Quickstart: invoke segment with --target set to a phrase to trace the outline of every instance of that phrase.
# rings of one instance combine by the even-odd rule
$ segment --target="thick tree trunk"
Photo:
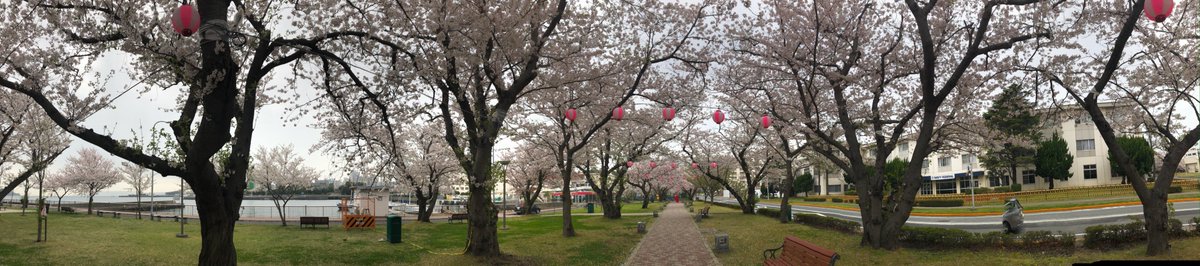
[[[92,214],[93,210],[94,193],[93,195],[89,195],[88,202],[88,210],[87,214],[90,215]]]
[[[1147,249],[1146,254],[1149,256],[1155,256],[1165,254],[1169,251],[1168,238],[1168,212],[1166,206],[1166,193],[1159,193],[1152,191],[1150,200],[1142,202],[1144,209],[1145,227],[1147,234]],[[1158,194],[1162,194],[1161,198]]]
[[[234,228],[237,217],[237,207],[231,208],[225,204],[226,200],[220,194],[208,193],[197,191],[195,201],[200,220],[201,230],[201,250],[199,258],[199,265],[237,265],[237,255],[233,240]]]
[[[1054,188],[1054,182],[1055,178],[1048,178],[1049,190],[1053,190]]]
[[[142,219],[141,199],[141,193],[140,191],[135,193],[139,194],[137,195],[137,199],[136,208],[137,219]]]
[[[620,202],[616,197],[611,194],[607,193],[599,194],[600,199],[603,210],[603,216],[610,219],[617,219],[621,218]]]
[[[572,206],[573,200],[570,194],[570,184],[569,170],[565,170],[564,172],[562,192],[561,196],[562,202],[562,210],[563,214],[562,216],[563,220],[562,235],[566,237],[572,237],[576,235],[573,225],[572,218]],[[570,165],[563,168],[569,169]]]
[[[432,195],[427,196],[420,194],[417,195],[418,212],[418,216],[417,220],[420,222],[424,222],[429,223],[431,222],[430,218],[435,204],[436,198]]]
[[[647,209],[650,201],[650,195],[645,191],[643,191],[643,196],[641,209]]]
[[[471,194],[468,200],[468,220],[469,224],[468,233],[468,242],[466,253],[473,256],[484,257],[492,257],[500,255],[497,231],[497,210],[490,197],[491,193],[491,189],[486,186],[478,186],[472,185],[469,190]],[[486,171],[487,167],[476,167],[477,172],[475,174],[480,176],[489,175]]]

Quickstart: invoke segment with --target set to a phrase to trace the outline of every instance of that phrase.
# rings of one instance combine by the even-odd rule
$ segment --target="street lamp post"
[[[967,174],[971,179],[971,193],[972,205],[971,209],[975,211],[975,192],[977,185],[972,169],[970,165],[968,165]]]
[[[181,176],[180,180],[179,201],[181,206],[179,214],[179,219],[178,219],[180,227],[180,232],[176,236],[179,238],[187,238],[188,236],[184,231],[184,223],[185,219],[183,216],[184,210],[186,206],[183,200],[184,188],[183,190],[184,182]]]
[[[500,181],[502,181],[502,206],[501,210],[503,218],[502,221],[502,225],[501,230],[507,230],[507,213],[506,209],[507,205],[507,166],[509,163],[509,161],[500,161],[499,163],[505,167],[503,167],[504,179]]]

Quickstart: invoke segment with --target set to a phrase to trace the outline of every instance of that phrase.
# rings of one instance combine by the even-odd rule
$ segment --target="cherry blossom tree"
[[[0,18],[0,35],[14,37],[0,45],[0,86],[29,97],[58,126],[73,135],[123,159],[148,168],[163,176],[179,176],[195,190],[202,235],[199,264],[237,264],[233,234],[245,187],[256,108],[273,100],[265,93],[278,88],[264,82],[277,79],[271,72],[307,56],[342,61],[338,55],[324,48],[343,45],[342,40],[362,40],[366,34],[354,29],[364,26],[341,23],[334,9],[308,2],[218,0],[194,2],[203,24],[195,35],[183,38],[171,30],[171,14],[180,6],[178,1],[140,1],[125,2],[83,1],[16,1],[3,3],[4,10],[11,15]],[[85,123],[86,118],[127,92],[146,93],[152,90],[179,91],[178,118],[170,123],[170,136],[176,149],[164,154],[152,154],[124,145],[109,135],[95,131]],[[131,59],[119,73],[133,81],[128,84],[107,84],[113,65],[102,62],[107,55]],[[230,149],[225,168],[218,171],[211,162],[215,153],[227,145]],[[303,27],[294,27],[297,20],[319,22]]]
[[[597,195],[603,207],[605,217],[613,219],[621,217],[622,196],[629,177],[626,162],[633,161],[640,167],[653,168],[671,168],[668,161],[655,162],[653,167],[649,165],[654,161],[651,155],[665,151],[667,143],[679,136],[679,125],[662,119],[659,115],[660,111],[656,108],[649,111],[640,110],[619,123],[603,129],[596,136],[596,143],[587,152],[588,157],[575,167],[582,172],[587,183]]]
[[[99,151],[93,148],[83,148],[78,152],[76,156],[68,158],[68,163],[61,174],[75,180],[69,182],[77,185],[76,190],[88,197],[88,214],[93,213],[93,203],[95,195],[101,191],[115,185],[121,181],[120,175],[114,167],[112,162],[99,153]]]
[[[151,178],[153,178],[153,173],[141,166],[123,161],[118,171],[121,176],[122,181],[130,185],[136,196],[138,218],[141,219],[141,214],[142,210],[141,203],[141,196],[150,189],[151,182]]]
[[[13,164],[23,166],[22,170],[7,184],[0,191],[0,198],[8,194],[20,184],[24,183],[28,184],[24,193],[28,194],[28,187],[34,185],[27,180],[48,167],[68,146],[70,142],[63,131],[56,128],[52,122],[38,114],[36,109],[30,109],[34,104],[25,97],[7,92],[0,92],[0,135],[0,170],[7,164]],[[43,177],[39,175],[36,183],[41,183]]]
[[[443,195],[442,191],[448,190],[450,185],[461,182],[461,180],[454,178],[460,169],[441,136],[441,129],[437,123],[429,123],[419,126],[407,135],[400,153],[396,160],[391,161],[390,166],[394,168],[394,177],[399,185],[412,191],[417,200],[418,210],[418,221],[429,222],[437,200]]]
[[[269,147],[260,147],[255,153],[255,165],[251,168],[250,179],[269,195],[277,209],[282,226],[287,226],[286,213],[287,204],[295,195],[308,188],[320,177],[320,173],[315,169],[304,164],[304,159],[294,151],[291,145]]]
[[[534,145],[528,142],[521,144],[509,168],[510,170],[506,177],[506,182],[513,187],[515,192],[520,195],[522,208],[527,211],[532,210],[539,199],[544,187],[552,187],[561,185],[561,181],[555,177],[555,164],[550,150],[543,146]]]
[[[757,120],[761,117],[752,114],[736,113],[713,132],[689,128],[690,134],[683,139],[682,151],[690,161],[697,162],[701,167],[697,171],[701,174],[719,183],[732,194],[745,214],[754,214],[759,197],[755,195],[759,183],[775,169],[771,167],[778,158],[770,149],[763,136],[763,129]],[[717,162],[717,168],[711,167],[713,162]]]
[[[1050,93],[1066,92],[1066,98],[1082,107],[1109,148],[1112,160],[1120,167],[1142,203],[1147,233],[1147,255],[1153,256],[1167,253],[1170,247],[1168,240],[1168,192],[1181,159],[1200,139],[1200,125],[1192,125],[1183,121],[1182,114],[1200,114],[1199,102],[1193,93],[1200,80],[1200,65],[1196,61],[1200,54],[1195,29],[1200,26],[1200,4],[1195,1],[1177,1],[1173,15],[1163,22],[1157,23],[1145,18],[1143,12],[1147,0],[1092,3],[1072,6],[1074,12],[1079,15],[1057,21],[1070,35],[1058,42],[1048,44],[1048,49],[1033,51],[1034,57],[1025,68],[1032,73],[1032,77],[1050,81]],[[1127,133],[1131,126],[1141,130],[1135,130],[1156,139],[1163,152],[1161,164],[1153,175],[1154,182],[1147,182],[1148,176],[1137,171],[1131,158],[1117,141],[1119,134]]]
[[[864,228],[862,244],[880,248],[893,249],[898,247],[897,234],[910,214],[915,197],[921,185],[920,163],[932,152],[941,148],[947,127],[973,116],[983,97],[1010,73],[1016,57],[1005,51],[1052,35],[1049,28],[1021,22],[1062,12],[1061,1],[910,1],[901,4],[872,1],[792,3],[779,1],[761,5],[760,12],[747,15],[732,38],[737,41],[732,53],[733,63],[748,71],[746,84],[759,84],[763,88],[782,87],[790,90],[778,98],[793,109],[810,147],[844,172],[859,191],[859,202]],[[883,168],[898,141],[909,137],[916,143],[898,193],[884,194]],[[780,32],[796,37],[779,38]],[[962,19],[961,14],[970,14],[971,19]]]
[[[62,198],[70,194],[78,188],[78,184],[74,183],[77,180],[60,173],[54,173],[46,179],[46,187],[57,199],[56,209],[62,210],[61,202]]]

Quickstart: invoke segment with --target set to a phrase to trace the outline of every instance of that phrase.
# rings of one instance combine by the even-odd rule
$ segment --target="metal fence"
[[[974,194],[974,201],[978,203],[991,204],[1002,204],[1007,200],[1014,197],[1019,199],[1024,203],[1070,200],[1091,199],[1128,196],[1137,196],[1131,184],[1115,184],[1113,185],[1106,185],[1083,187],[1059,188],[1051,190],[1037,190],[1014,192]],[[968,193],[958,194],[930,195],[918,195],[916,200],[958,200],[971,201],[972,194]],[[1178,179],[1172,182],[1171,187],[1180,187],[1183,192],[1191,192],[1200,191],[1200,181],[1196,180]],[[814,196],[809,198],[836,198],[846,202],[855,202],[859,197],[852,195],[828,195],[824,196]],[[1148,183],[1151,187],[1154,183]]]

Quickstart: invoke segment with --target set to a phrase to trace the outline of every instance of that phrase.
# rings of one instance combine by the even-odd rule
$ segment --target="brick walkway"
[[[707,241],[700,232],[693,220],[690,213],[680,203],[671,203],[651,226],[625,265],[720,265],[708,246]]]

